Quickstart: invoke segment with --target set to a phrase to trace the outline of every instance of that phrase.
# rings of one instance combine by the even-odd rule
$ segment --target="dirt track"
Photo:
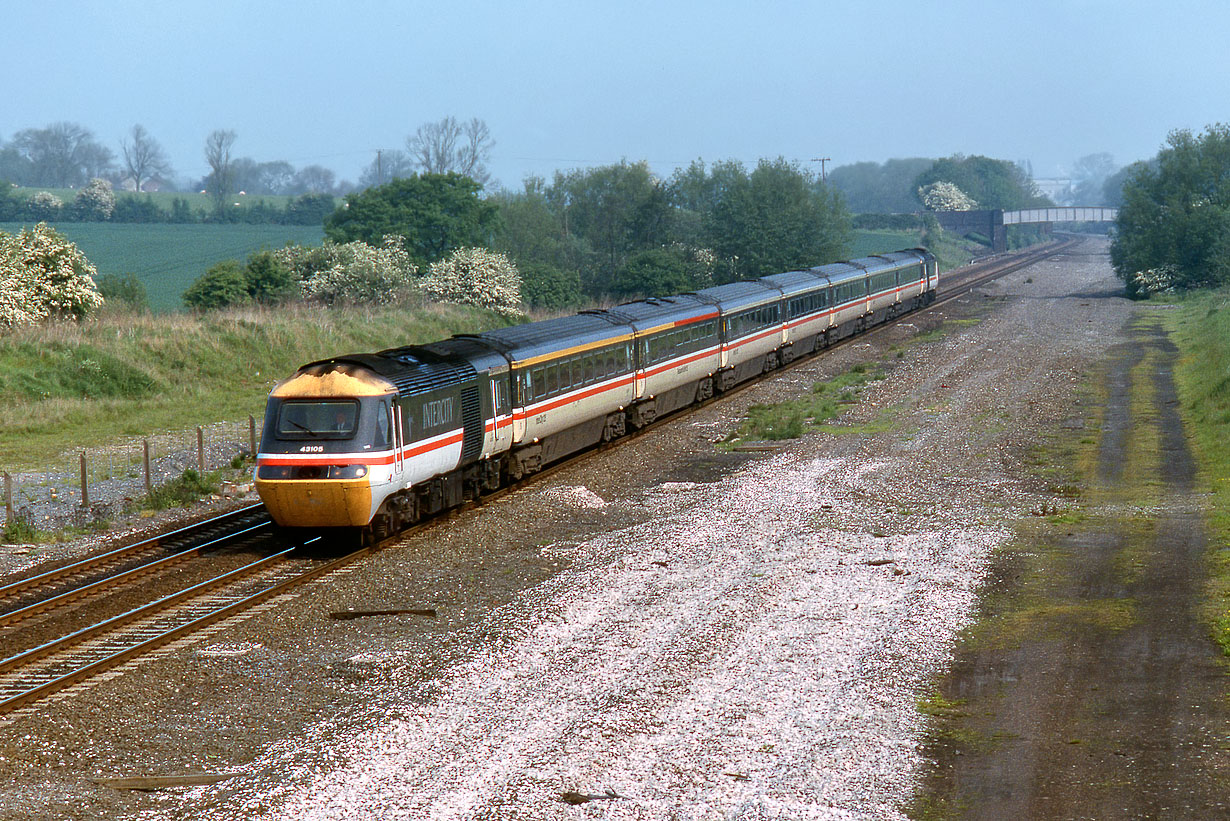
[[[959,654],[944,693],[960,705],[934,750],[942,768],[932,784],[933,798],[956,818],[1220,818],[1230,813],[1230,759],[1225,738],[1230,727],[1225,663],[1195,612],[1202,592],[1207,546],[1198,497],[1193,495],[1195,468],[1184,437],[1172,373],[1176,354],[1153,310],[1145,309],[1129,327],[1129,340],[1111,350],[1104,379],[1106,397],[1094,462],[1095,481],[1085,497],[1088,519],[1037,535],[1037,543],[1020,547],[1043,557],[1032,572],[1014,568],[1012,555],[999,565],[998,594],[987,607],[983,618],[1016,621],[1017,636],[977,634]],[[1052,583],[1039,584],[1038,573],[1052,574]]]

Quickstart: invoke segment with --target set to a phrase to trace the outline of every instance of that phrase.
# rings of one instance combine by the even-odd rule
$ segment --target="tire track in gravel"
[[[1054,546],[1027,545],[1053,577],[1047,584],[1013,577],[1013,563],[1001,564],[999,585],[1010,590],[1008,605],[987,615],[1011,626],[1016,635],[993,631],[974,638],[960,655],[943,690],[952,711],[933,736],[932,752],[940,766],[917,810],[928,817],[1001,818],[1215,818],[1230,813],[1226,737],[1230,724],[1224,662],[1197,616],[1207,548],[1199,499],[1193,495],[1195,466],[1184,436],[1172,372],[1177,352],[1156,320],[1138,319],[1129,326],[1130,342],[1114,349],[1105,382],[1108,397],[1094,469],[1098,498],[1088,526],[1070,525]]]

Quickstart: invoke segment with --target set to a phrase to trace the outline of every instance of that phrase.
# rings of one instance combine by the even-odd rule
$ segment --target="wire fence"
[[[191,429],[132,438],[103,446],[78,450],[57,460],[44,471],[3,471],[4,521],[6,528],[15,521],[37,530],[59,530],[69,527],[86,527],[92,522],[111,520],[144,496],[193,469],[202,475],[237,463],[237,459],[253,456],[261,433],[261,422],[250,415],[247,420],[216,423]]]

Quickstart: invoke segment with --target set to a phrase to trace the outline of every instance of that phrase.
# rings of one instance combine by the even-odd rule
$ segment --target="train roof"
[[[612,322],[625,323],[637,332],[645,332],[662,325],[708,317],[717,315],[717,307],[711,303],[706,302],[690,294],[642,300],[622,304],[606,310],[583,312],[604,315]]]
[[[455,359],[469,361],[476,370],[486,372],[506,370],[509,363],[506,357],[481,340],[469,335],[457,335],[448,339],[419,346],[417,348],[437,355],[444,359]]]
[[[444,356],[431,350],[425,346],[407,346],[374,353],[352,354],[311,363],[301,368],[301,372],[317,366],[356,364],[362,366],[391,382],[402,396],[422,393],[473,379],[477,375],[474,366],[466,359]]]
[[[781,298],[782,294],[781,290],[773,284],[760,280],[734,282],[697,291],[694,295],[698,298],[719,306],[723,312],[732,311]]]
[[[770,283],[780,289],[784,296],[788,298],[796,294],[810,291],[820,288],[828,287],[830,283],[826,277],[812,270],[797,270],[760,278],[766,283]]]
[[[580,346],[597,346],[608,342],[613,343],[630,335],[632,329],[626,325],[616,323],[615,319],[599,312],[573,315],[497,329],[470,337],[482,341],[504,354],[512,361],[519,362]]]

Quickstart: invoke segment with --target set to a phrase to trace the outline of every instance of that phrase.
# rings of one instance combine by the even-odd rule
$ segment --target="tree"
[[[332,195],[316,193],[305,193],[286,203],[285,220],[286,224],[303,225],[321,225],[324,221],[335,209],[335,201]]]
[[[583,238],[596,253],[584,287],[592,293],[600,292],[623,266],[630,255],[644,249],[659,247],[670,241],[673,212],[669,187],[652,174],[646,162],[621,163],[565,173],[556,172],[553,184],[546,194],[553,209],[562,216],[564,234]]]
[[[77,219],[85,221],[105,221],[110,219],[116,207],[116,199],[111,183],[106,180],[95,178],[77,193],[74,202],[73,210]]]
[[[481,248],[458,248],[446,257],[431,264],[426,275],[420,281],[420,287],[432,298],[443,301],[478,306],[506,316],[520,315],[521,292],[521,278],[516,265],[504,255]]]
[[[143,186],[154,179],[170,177],[172,171],[171,166],[160,144],[139,124],[135,124],[130,131],[129,137],[121,141],[121,151],[127,176],[132,179],[135,191],[140,192],[144,190]]]
[[[1137,273],[1164,271],[1163,279],[1179,289],[1230,281],[1230,124],[1209,125],[1201,135],[1187,130],[1173,131],[1152,165],[1138,163],[1122,187],[1123,199],[1116,222],[1116,233],[1111,245],[1111,260],[1117,274],[1126,281],[1129,296],[1146,296],[1152,288],[1148,277],[1138,278]]]
[[[98,272],[81,251],[68,239],[42,222],[13,236],[0,231],[0,327],[11,327],[35,323],[50,319],[81,319],[102,305],[104,300],[93,281]]]
[[[110,170],[113,159],[111,152],[96,141],[90,130],[76,123],[58,122],[41,129],[26,129],[14,135],[13,146],[29,166],[29,185],[65,188],[80,186],[92,177],[102,177]]]
[[[757,277],[840,259],[846,255],[850,236],[850,217],[838,193],[789,161],[779,158],[773,161],[762,159],[751,174],[744,172],[741,165],[733,164],[720,169],[722,179],[715,202],[703,219],[710,247],[720,256],[733,261],[733,274],[740,278]]]
[[[693,275],[682,248],[654,248],[641,251],[632,256],[610,284],[611,293],[623,297],[656,297],[677,294],[703,287]]]
[[[498,205],[479,199],[479,184],[457,173],[418,175],[347,195],[343,206],[325,220],[325,235],[335,242],[363,241],[377,246],[389,235],[400,235],[408,253],[418,264],[428,264],[442,258],[456,248],[491,244],[499,226]]]
[[[1111,154],[1103,152],[1083,156],[1074,163],[1071,175],[1073,181],[1072,196],[1072,204],[1080,206],[1094,206],[1104,204],[1104,184],[1116,171],[1117,167]]]
[[[407,153],[396,149],[386,150],[377,151],[377,157],[364,169],[359,178],[359,188],[368,188],[384,184],[393,180],[408,177],[414,173],[415,163]]]
[[[487,164],[495,143],[485,122],[475,117],[463,124],[451,115],[437,122],[421,125],[406,141],[407,152],[422,174],[441,174],[456,173],[470,178],[480,186],[485,186],[491,179]]]
[[[978,204],[953,183],[942,181],[938,181],[925,186],[919,189],[918,196],[927,211],[967,211],[976,209]]]
[[[306,193],[329,194],[333,192],[335,187],[335,174],[330,170],[318,165],[308,165],[295,174],[291,188],[294,193],[301,194]]]
[[[935,160],[922,158],[890,159],[881,165],[874,162],[862,162],[838,167],[829,172],[827,182],[842,193],[850,210],[855,213],[909,213],[918,210],[918,200],[914,184],[915,179],[932,165]]]
[[[231,130],[215,130],[207,137],[204,150],[205,158],[211,170],[210,174],[206,181],[206,189],[213,200],[216,214],[220,216],[225,212],[226,204],[237,189],[234,186],[233,163],[231,153],[237,134]]]
[[[1104,181],[1103,186],[1101,201],[1105,206],[1117,208],[1123,205],[1123,190],[1127,181],[1140,173],[1147,168],[1156,169],[1156,161],[1143,162],[1139,161],[1119,169]]]
[[[979,204],[979,208],[1012,210],[1053,204],[1049,200],[1037,194],[1032,183],[1025,170],[1008,161],[992,159],[984,156],[955,156],[934,161],[930,167],[915,179],[914,190],[925,189],[933,183],[942,182],[951,183]]]

